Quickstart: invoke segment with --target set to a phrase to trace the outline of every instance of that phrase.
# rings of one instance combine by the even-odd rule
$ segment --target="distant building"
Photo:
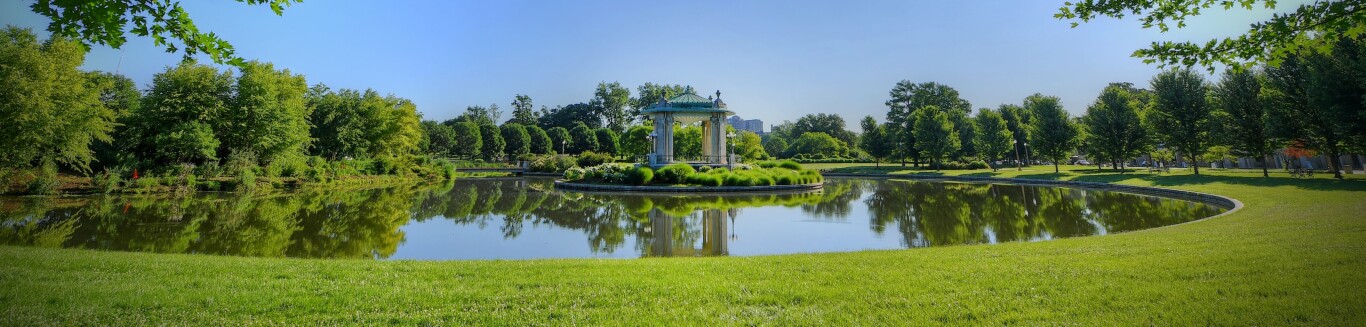
[[[764,124],[762,120],[756,119],[746,120],[738,116],[733,116],[727,119],[727,123],[732,126],[737,130],[745,130],[753,132],[757,134],[764,134]]]

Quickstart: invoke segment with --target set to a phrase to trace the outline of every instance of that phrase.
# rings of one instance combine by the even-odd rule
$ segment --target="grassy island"
[[[800,164],[789,160],[783,161],[762,161],[753,165],[743,164],[731,165],[731,168],[704,166],[696,168],[686,163],[678,163],[665,166],[656,171],[646,166],[627,164],[605,164],[584,168],[572,168],[565,171],[564,180],[573,182],[628,185],[686,186],[756,186],[799,185],[819,183],[824,179],[818,171],[802,168]]]

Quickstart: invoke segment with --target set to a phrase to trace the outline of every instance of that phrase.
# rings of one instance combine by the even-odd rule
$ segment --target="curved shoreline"
[[[1065,187],[1092,190],[1111,191],[1197,202],[1222,208],[1227,209],[1224,213],[1192,221],[1197,221],[1229,214],[1242,208],[1242,202],[1232,198],[1214,194],[1155,187],[1126,185],[1109,183],[1017,178],[984,177],[974,176],[946,176],[903,174],[867,174],[845,173],[823,173],[825,177],[845,178],[849,177],[858,178],[892,178],[922,181],[943,181],[981,183],[1001,183],[1021,185]]]
[[[749,186],[645,186],[623,185],[592,184],[567,182],[562,180],[557,180],[553,183],[556,189],[583,191],[624,192],[678,193],[726,193],[759,192],[794,191],[817,190],[823,188],[824,183],[817,183],[793,185]]]

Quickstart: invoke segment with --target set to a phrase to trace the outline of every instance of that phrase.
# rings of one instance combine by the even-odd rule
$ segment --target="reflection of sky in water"
[[[847,251],[1017,241],[1031,241],[1128,231],[1183,222],[1217,213],[1218,209],[1193,203],[1110,192],[1008,185],[930,183],[890,180],[830,179],[825,189],[816,193],[725,196],[634,195],[557,192],[546,178],[504,179],[464,179],[442,187],[334,192],[318,191],[266,196],[207,194],[177,199],[144,197],[0,198],[0,243],[129,251],[332,258],[441,259],[630,258],[645,256],[674,256],[755,255]]]

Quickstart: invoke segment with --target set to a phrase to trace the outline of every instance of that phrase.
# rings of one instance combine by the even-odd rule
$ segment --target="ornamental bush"
[[[654,173],[651,168],[644,166],[639,166],[627,171],[627,182],[636,185],[647,185],[654,179]]]
[[[656,171],[655,174],[656,181],[661,184],[680,184],[687,183],[690,176],[696,173],[696,170],[688,164],[684,163],[678,163],[665,166]]]

